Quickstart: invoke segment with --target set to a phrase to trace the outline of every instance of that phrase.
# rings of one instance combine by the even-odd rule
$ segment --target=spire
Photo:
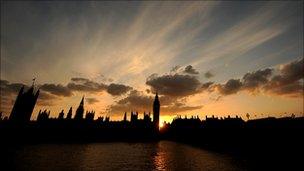
[[[65,118],[70,119],[72,118],[72,107],[70,107],[69,112],[68,110],[67,117]]]
[[[36,80],[35,76],[32,80],[32,85],[34,88],[35,80]]]
[[[156,90],[155,100],[154,98],[154,103],[159,103],[159,101],[158,92]]]
[[[159,91],[156,91],[155,98],[154,102],[155,101],[159,101],[158,92]]]
[[[124,115],[124,119],[122,120],[126,121],[127,119],[127,112],[125,112]]]
[[[36,78],[33,78],[32,81],[32,85],[28,91],[26,91],[30,94],[33,94],[34,92],[34,87]]]
[[[85,98],[84,94],[80,103],[80,105],[82,105],[83,107],[84,103],[84,96]]]
[[[77,108],[74,119],[80,120],[83,119],[84,107],[84,96],[83,96],[78,108]]]

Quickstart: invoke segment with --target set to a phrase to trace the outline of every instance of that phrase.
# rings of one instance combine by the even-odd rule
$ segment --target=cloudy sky
[[[95,110],[98,116],[110,115],[114,120],[121,119],[125,111],[151,112],[155,90],[160,94],[161,108],[161,120],[170,120],[177,115],[198,115],[202,117],[213,114],[218,116],[237,115],[244,116],[248,112],[253,117],[275,116],[279,117],[293,113],[303,114],[303,1],[282,2],[236,2],[205,1],[196,2],[100,2],[96,1],[82,2],[1,2],[1,109],[6,117],[9,114],[18,91],[21,85],[31,86],[33,77],[37,78],[35,84],[41,91],[32,119],[36,119],[38,109],[50,109],[54,118],[63,108],[65,112],[72,106],[75,111],[83,94],[86,98],[85,109]]]

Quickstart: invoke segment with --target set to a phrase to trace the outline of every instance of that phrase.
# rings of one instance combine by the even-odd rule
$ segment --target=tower
[[[40,110],[38,114],[37,119],[38,123],[40,121],[45,121],[49,119],[50,114],[50,110],[48,111],[46,110],[42,111]]]
[[[124,115],[123,121],[126,122],[127,120],[127,112],[125,112]]]
[[[158,96],[158,93],[156,93],[153,105],[153,123],[156,130],[159,130],[159,122],[160,108],[160,104]]]
[[[34,84],[33,84],[28,91],[24,92],[24,86],[22,87],[21,88],[18,94],[15,102],[10,115],[9,118],[12,122],[15,122],[23,124],[30,121],[31,116],[36,103],[39,95],[39,89],[35,94],[34,91]]]
[[[83,119],[84,107],[84,96],[83,96],[79,106],[76,111],[74,119],[76,120],[80,120]]]
[[[72,119],[72,107],[70,107],[69,111],[68,111],[66,119]]]
[[[61,120],[64,119],[64,110],[63,110],[59,113],[58,118],[59,119]]]
[[[86,114],[85,119],[88,121],[93,121],[94,120],[95,112],[96,111],[87,111]]]
[[[138,112],[135,112],[131,111],[131,115],[130,122],[132,123],[137,122],[138,118]]]

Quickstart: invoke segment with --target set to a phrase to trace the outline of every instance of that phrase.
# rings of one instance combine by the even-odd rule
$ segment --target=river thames
[[[7,157],[10,169],[19,170],[102,170],[107,171],[126,170],[133,171],[142,170],[146,171],[148,170],[163,171],[167,170],[171,171],[178,170],[193,171],[202,170],[211,171],[247,170],[245,162],[239,159],[227,155],[209,151],[183,144],[169,141],[158,141],[160,142],[146,143],[124,143],[120,142],[80,144],[44,144],[28,145],[20,147],[10,152],[10,156]]]

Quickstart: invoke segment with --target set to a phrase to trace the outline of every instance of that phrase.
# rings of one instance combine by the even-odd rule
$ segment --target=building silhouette
[[[131,111],[130,121],[132,122],[136,122],[138,119],[138,112],[135,112]]]
[[[110,117],[108,116],[106,116],[104,122],[110,122]]]
[[[88,121],[93,121],[94,120],[95,112],[96,111],[87,111],[86,114],[85,119]]]
[[[146,122],[151,122],[150,113],[148,113],[148,114],[144,112],[144,119],[142,119]]]
[[[50,110],[48,111],[46,110],[42,111],[40,110],[38,114],[37,119],[38,123],[40,121],[45,121],[49,119],[50,114]]]
[[[26,123],[30,121],[31,116],[39,95],[39,89],[35,94],[34,91],[34,83],[26,93],[24,90],[24,86],[22,87],[21,88],[18,94],[15,102],[10,115],[9,118],[10,121],[20,123]]]
[[[126,122],[127,120],[127,112],[124,113],[123,121]]]
[[[64,119],[64,110],[63,110],[59,113],[58,118],[58,119],[62,119],[60,120]]]
[[[72,107],[70,107],[69,111],[68,111],[66,119],[72,119]]]
[[[158,96],[158,93],[156,93],[153,105],[153,123],[156,130],[159,130],[159,120],[160,108],[160,104]]]
[[[74,119],[77,120],[82,120],[83,119],[84,109],[84,96],[83,96],[79,106],[76,111]]]

